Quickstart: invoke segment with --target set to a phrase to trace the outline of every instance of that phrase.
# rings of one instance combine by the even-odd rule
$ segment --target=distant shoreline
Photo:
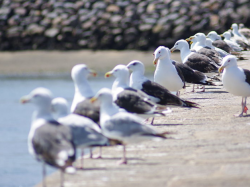
[[[153,51],[138,51],[126,50],[122,51],[108,50],[101,51],[81,50],[75,51],[32,51],[10,52],[0,52],[0,77],[33,77],[40,76],[44,77],[54,75],[51,77],[56,76],[66,75],[70,74],[71,68],[75,65],[81,63],[87,64],[91,68],[98,72],[102,72],[110,70],[117,64],[127,64],[133,60],[138,60],[142,61],[145,65],[146,71],[150,71],[154,70],[153,59]],[[179,53],[173,53],[171,59],[180,60],[180,56]]]

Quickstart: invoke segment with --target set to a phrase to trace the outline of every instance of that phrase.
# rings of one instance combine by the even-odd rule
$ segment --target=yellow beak
[[[91,76],[96,77],[97,75],[97,73],[93,70],[89,69],[90,75],[93,75]]]
[[[234,30],[232,29],[234,28],[230,27],[231,30]]]
[[[20,99],[20,103],[24,104],[29,102],[30,101],[30,97],[28,96],[24,96]]]
[[[192,40],[193,38],[194,40],[194,36],[191,36],[185,40],[188,41],[188,42]]]
[[[220,72],[218,73],[222,73],[224,69],[224,66],[221,66],[218,71]]]
[[[218,35],[222,37],[223,37],[223,34]]]
[[[190,45],[191,44],[194,42],[190,41]]]
[[[108,71],[110,72],[105,73],[104,77],[107,78],[113,75],[112,71]]]
[[[157,65],[158,61],[159,58],[155,58],[153,62],[154,65]]]
[[[174,48],[174,47],[170,49],[170,52],[173,53],[174,52],[176,48]]]
[[[96,97],[92,97],[90,100],[91,103],[93,103],[98,100],[97,99]]]

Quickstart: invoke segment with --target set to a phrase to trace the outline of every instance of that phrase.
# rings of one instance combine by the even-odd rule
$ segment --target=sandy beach
[[[153,51],[148,52],[134,51],[112,51],[114,50],[104,51],[78,50],[80,51],[33,51],[11,52],[0,52],[0,75],[16,76],[29,75],[48,75],[49,73],[58,74],[70,73],[71,69],[74,65],[82,63],[86,64],[98,72],[104,72],[112,69],[115,65],[120,64],[127,64],[133,60],[139,60],[143,62],[146,67],[146,71],[153,71],[154,68],[153,63]],[[179,53],[173,53],[173,59],[181,60]]]
[[[223,86],[212,86],[207,88],[205,93],[197,92],[191,93],[191,87],[188,87],[186,91],[182,90],[181,97],[199,104],[200,109],[194,109],[172,108],[173,112],[165,117],[159,117],[155,119],[154,127],[161,132],[166,131],[170,131],[176,133],[171,136],[176,139],[170,139],[156,143],[149,141],[134,145],[129,145],[127,151],[128,161],[128,165],[116,165],[122,154],[122,147],[111,147],[103,149],[103,159],[85,159],[85,169],[77,171],[75,175],[65,175],[65,187],[98,187],[124,187],[131,186],[146,187],[157,186],[178,187],[182,186],[193,187],[245,187],[250,185],[250,126],[249,115],[241,118],[233,116],[241,110],[241,98],[226,92]],[[131,60],[137,59],[143,61],[146,65],[148,70],[153,70],[152,60],[153,60],[152,52],[139,52],[127,51],[123,52],[111,51],[74,51],[68,52],[50,51],[52,52],[38,51],[35,52],[28,51],[14,53],[4,52],[0,53],[1,60],[0,65],[0,75],[12,75],[43,74],[47,72],[58,73],[65,73],[69,72],[73,65],[79,63],[86,63],[90,67],[99,72],[103,72],[112,68],[117,64],[126,64]],[[47,177],[47,187],[59,186],[59,171]],[[239,66],[245,68],[250,69],[250,60],[238,61]],[[244,52],[244,56],[250,59],[250,52]],[[176,57],[178,58],[180,54],[176,53]],[[38,184],[37,187],[43,186]]]

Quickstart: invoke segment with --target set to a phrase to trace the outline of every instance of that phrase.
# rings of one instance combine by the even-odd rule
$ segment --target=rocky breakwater
[[[201,1],[193,0],[167,0],[163,1],[159,0],[152,1],[148,0],[143,1],[139,0],[102,0],[98,1],[94,0],[33,0],[29,1],[19,0],[2,0],[0,3],[0,50],[52,49],[64,50],[69,49],[138,49],[143,50],[154,49],[159,45],[163,45],[171,47],[177,39],[185,38],[197,32],[215,30],[222,32],[229,28],[232,22],[243,22],[246,26],[250,26],[250,4],[248,0],[239,0],[233,1],[223,0],[219,1],[213,0],[205,0]]]

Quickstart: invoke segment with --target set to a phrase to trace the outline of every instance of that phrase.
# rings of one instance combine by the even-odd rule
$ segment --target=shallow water
[[[27,145],[27,138],[29,131],[31,121],[31,117],[34,107],[30,104],[22,105],[19,103],[19,99],[37,87],[45,87],[51,90],[55,98],[56,97],[65,97],[71,104],[74,92],[74,85],[70,78],[60,79],[8,79],[0,78],[0,85],[0,134],[1,132],[0,141],[0,187],[24,187],[33,186],[42,180],[41,169],[41,163],[37,162],[28,152]],[[98,91],[100,88],[105,87],[111,88],[113,79],[93,78],[90,81],[94,91]],[[47,166],[47,172],[51,173],[56,170]]]

